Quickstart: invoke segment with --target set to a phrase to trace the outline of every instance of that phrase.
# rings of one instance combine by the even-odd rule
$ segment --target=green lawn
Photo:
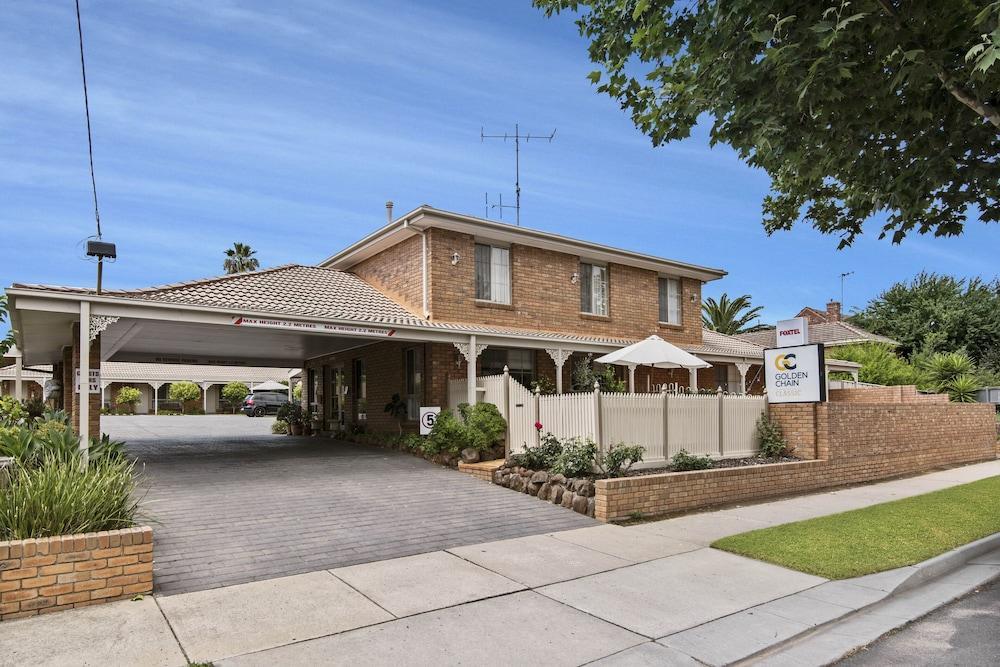
[[[712,547],[831,579],[844,579],[918,563],[957,547],[1000,531],[1000,476],[944,490],[829,516],[734,535],[714,542]]]

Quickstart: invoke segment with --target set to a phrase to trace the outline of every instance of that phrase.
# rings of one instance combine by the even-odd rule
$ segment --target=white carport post
[[[81,300],[80,305],[79,345],[79,406],[78,410],[79,426],[79,449],[83,465],[87,466],[89,462],[89,408],[90,344],[90,302]]]
[[[23,369],[23,360],[19,350],[15,360],[15,389],[14,393],[17,401],[23,400],[23,379],[22,375]]]
[[[469,351],[467,357],[467,401],[470,406],[475,405],[477,401],[476,388],[476,364],[478,356],[477,349],[476,337],[474,334],[469,337]]]
[[[207,382],[202,382],[200,385],[202,389],[203,393],[203,411],[208,415],[208,389],[215,383]]]
[[[165,383],[158,383],[148,382],[149,386],[153,389],[153,395],[154,415],[158,415],[158,398],[159,388]]]
[[[740,375],[740,389],[739,394],[744,395],[746,394],[746,376],[751,364],[744,362],[737,362],[735,365]]]
[[[692,393],[697,393],[698,389],[697,368],[689,368],[689,391]]]
[[[635,376],[636,364],[630,364],[627,366],[628,370],[628,390],[630,394],[635,393]]]

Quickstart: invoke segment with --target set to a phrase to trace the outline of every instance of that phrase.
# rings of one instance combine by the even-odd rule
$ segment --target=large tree
[[[743,333],[753,328],[751,322],[759,317],[764,306],[752,306],[750,295],[742,295],[731,300],[727,293],[723,293],[717,302],[713,297],[707,297],[702,306],[702,320],[705,327],[723,334],[732,335]]]
[[[865,308],[849,318],[864,329],[890,337],[900,343],[899,352],[907,357],[943,352],[965,351],[982,369],[1000,372],[1000,280],[987,282],[977,278],[967,280],[921,272],[912,281],[897,283],[868,303]]]
[[[989,223],[1000,218],[1000,1],[941,0],[533,0],[548,15],[567,10],[575,12],[580,33],[590,41],[589,58],[601,68],[589,75],[600,91],[614,98],[656,145],[687,137],[700,118],[711,122],[711,143],[730,144],[747,164],[764,169],[772,179],[771,192],[763,201],[763,223],[768,233],[791,228],[799,220],[840,238],[840,248],[852,243],[866,221],[878,213],[887,216],[880,235],[899,243],[911,230],[943,236],[960,234],[970,213]]]
[[[225,251],[224,269],[227,274],[233,274],[245,272],[254,271],[259,268],[259,260],[255,257],[256,253],[249,245],[239,242],[235,242],[232,247]]]
[[[10,314],[6,295],[0,294],[0,325],[8,323],[9,328],[3,338],[0,338],[0,357],[7,353],[7,351],[15,345],[15,332],[13,329],[13,322]]]

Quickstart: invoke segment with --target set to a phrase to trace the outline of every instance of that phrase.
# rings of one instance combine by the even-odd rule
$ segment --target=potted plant
[[[303,413],[302,429],[303,435],[309,436],[313,435],[313,422],[314,416],[310,410],[306,409]]]
[[[301,405],[295,403],[287,402],[280,406],[276,415],[278,419],[287,423],[289,427],[288,431],[290,435],[302,435],[303,431],[303,410]]]

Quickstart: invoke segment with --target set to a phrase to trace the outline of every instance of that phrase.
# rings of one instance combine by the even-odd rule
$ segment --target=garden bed
[[[797,462],[803,460],[796,457],[787,456],[768,457],[756,456],[713,460],[711,467],[706,469],[740,468],[750,466]],[[652,475],[676,472],[686,472],[686,470],[679,470],[670,464],[662,467],[655,467],[631,470],[624,476],[628,477]]]

